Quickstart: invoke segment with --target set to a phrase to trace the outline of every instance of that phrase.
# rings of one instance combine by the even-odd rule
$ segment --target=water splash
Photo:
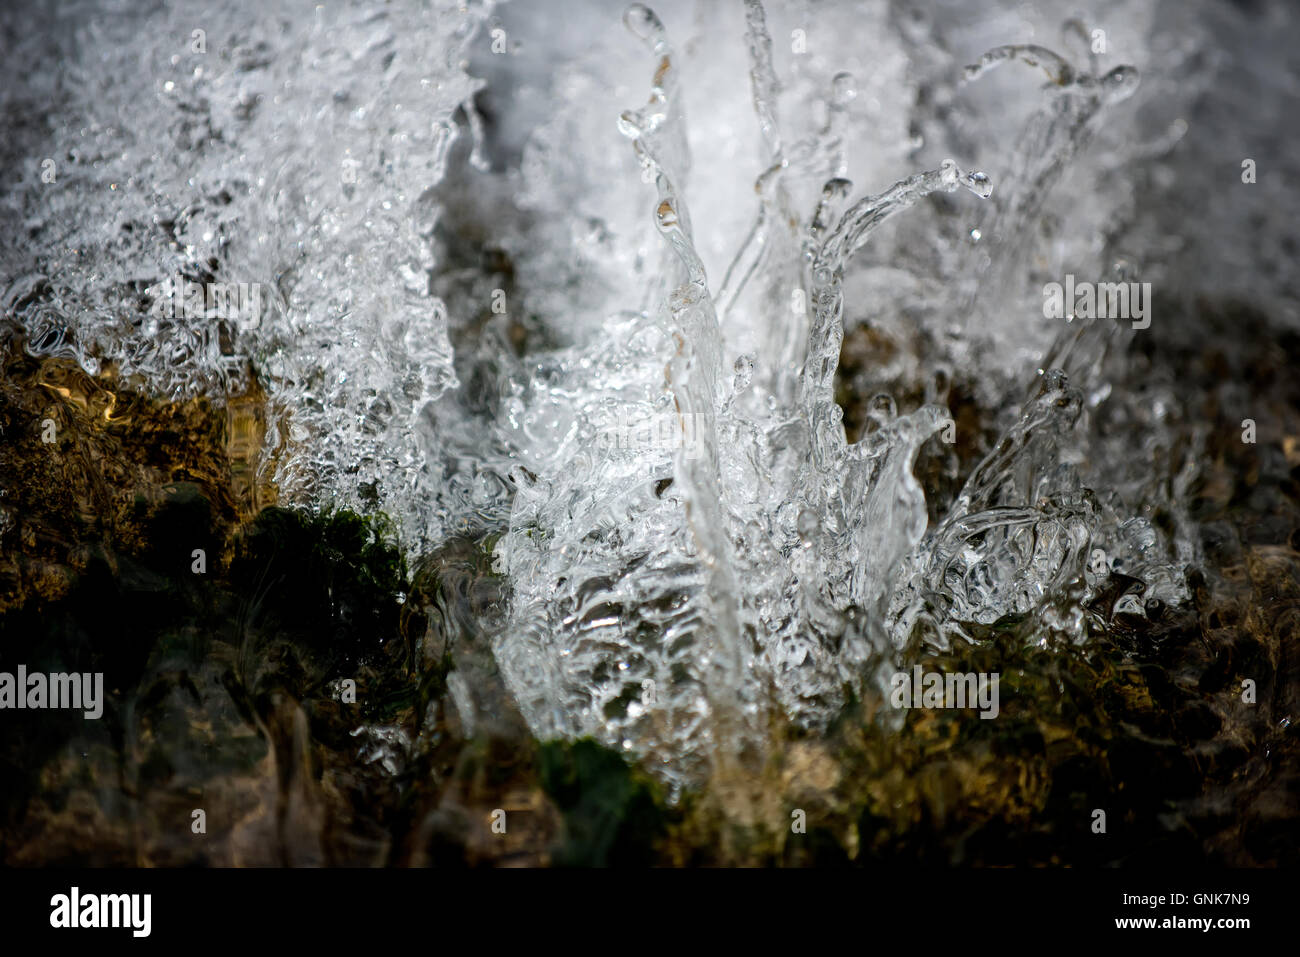
[[[761,5],[746,5],[752,86],[770,167],[758,181],[759,215],[723,287],[733,318],[764,330],[763,339],[777,345],[788,332],[783,309],[745,317],[741,304],[747,278],[770,264],[794,279],[778,303],[807,288],[814,308],[801,366],[773,364],[764,369],[769,398],[762,418],[751,415],[723,375],[725,345],[678,183],[685,176],[683,118],[674,97],[673,54],[657,17],[638,5],[627,19],[658,59],[647,110],[624,113],[619,125],[656,182],[655,222],[676,257],[658,312],[623,320],[598,347],[604,357],[629,330],[649,347],[630,356],[614,347],[620,377],[608,392],[637,391],[644,406],[666,405],[698,431],[699,448],[650,449],[637,456],[592,452],[590,438],[599,427],[577,415],[580,439],[519,494],[509,533],[499,545],[504,567],[515,584],[513,620],[497,646],[508,679],[537,697],[525,714],[556,714],[549,701],[572,702],[564,724],[547,732],[590,734],[672,763],[671,775],[680,782],[722,756],[755,751],[774,687],[780,706],[797,711],[838,686],[862,661],[827,652],[845,623],[836,608],[876,606],[887,588],[888,570],[915,543],[925,528],[924,499],[909,469],[918,448],[943,423],[943,411],[930,407],[888,423],[880,433],[850,447],[845,441],[832,384],[842,336],[842,275],[848,260],[883,222],[932,193],[964,187],[983,197],[991,192],[987,177],[946,164],[857,202],[833,222],[830,201],[849,186],[832,178],[823,201],[802,226],[791,215],[779,181],[787,166],[773,100],[775,84]],[[598,508],[573,509],[580,489],[608,486],[622,514],[617,529],[601,526]],[[837,172],[842,164],[827,136],[793,146],[803,166]],[[560,663],[558,687],[542,687],[523,678],[538,654]],[[637,465],[658,485],[650,495],[627,487]],[[606,401],[587,379],[577,391],[595,408]],[[848,79],[836,79],[836,102],[848,100]],[[736,379],[737,391],[757,391],[748,375]],[[597,356],[585,353],[574,366],[579,375]],[[543,490],[569,507],[557,516]],[[654,687],[653,705],[641,693]]]
[[[69,69],[78,81],[58,93],[51,183],[34,155],[15,194],[25,202],[26,237],[6,240],[5,260],[22,262],[4,291],[4,307],[22,324],[31,354],[74,358],[90,373],[112,373],[171,400],[238,397],[259,384],[269,396],[268,426],[256,469],[283,501],[307,505],[330,500],[397,513],[409,542],[438,540],[447,532],[435,506],[448,479],[444,464],[418,441],[420,420],[428,405],[457,385],[444,305],[428,293],[437,210],[430,191],[443,177],[456,132],[453,114],[482,86],[463,69],[463,52],[491,7],[447,5],[433,12],[364,4],[285,15],[273,7],[182,2],[104,14],[93,3],[63,10]],[[233,315],[218,298],[226,283],[250,292],[251,308]]]
[[[809,18],[824,34],[808,59],[787,59],[763,5],[750,0],[698,28],[733,37],[746,66],[721,42],[712,74],[649,7],[633,5],[624,23],[650,57],[637,66],[641,106],[600,111],[620,90],[619,53],[597,42],[535,81],[546,95],[488,109],[467,52],[492,6],[445,4],[419,10],[364,3],[290,18],[232,3],[203,5],[212,57],[182,55],[197,6],[183,2],[118,18],[69,19],[78,66],[57,114],[66,190],[41,190],[39,164],[29,156],[17,205],[34,253],[4,241],[5,304],[35,355],[69,357],[89,375],[118,374],[163,397],[268,398],[266,441],[248,467],[290,501],[391,511],[410,550],[428,550],[454,533],[503,532],[495,556],[510,585],[508,623],[489,637],[506,682],[538,737],[589,735],[643,757],[678,789],[726,766],[761,762],[775,720],[817,728],[896,660],[1018,627],[1028,639],[1087,640],[1087,610],[1123,573],[1163,603],[1184,600],[1180,569],[1192,547],[1135,516],[1145,487],[1114,465],[1097,473],[1090,423],[1106,399],[1111,362],[1130,333],[1118,323],[1076,321],[1056,331],[1034,321],[1025,299],[1049,268],[1034,228],[1068,171],[1136,87],[1137,72],[1023,43],[995,48],[964,73],[936,24],[865,3],[845,30],[836,16]],[[923,491],[916,464],[950,440],[949,392],[963,371],[990,415],[991,448],[951,500]],[[258,324],[239,326],[211,313],[153,316],[167,277],[249,282],[269,290]],[[1017,135],[977,101],[1011,64],[1040,69],[1047,79]],[[692,95],[726,105],[747,65],[755,129],[746,131],[722,106],[693,129],[686,121]],[[878,336],[882,358],[861,381],[845,382],[845,328]],[[1051,247],[1108,269],[1124,258],[1067,223]],[[850,442],[844,407],[900,383],[861,405],[865,434]],[[979,160],[998,180],[959,167],[947,154]],[[486,304],[511,286],[507,316]],[[733,182],[754,192],[728,207]],[[491,140],[514,135],[519,156]],[[1099,218],[1122,203],[1107,192]]]
[[[855,82],[843,72],[833,78],[825,123],[804,139],[783,135],[772,45],[761,3],[744,5],[752,97],[760,140],[757,212],[716,293],[712,295],[684,196],[691,165],[676,56],[660,18],[639,4],[625,18],[656,60],[648,105],[624,112],[617,123],[656,189],[652,218],[671,255],[651,282],[653,309],[615,315],[592,342],[555,355],[529,387],[531,418],[556,424],[544,433],[510,436],[525,461],[509,529],[497,549],[513,587],[509,625],[496,639],[495,652],[530,721],[541,735],[591,736],[639,754],[678,787],[735,760],[759,760],[773,713],[813,727],[832,717],[844,694],[903,648],[946,649],[954,639],[979,641],[1000,623],[1041,619],[1045,630],[1082,638],[1081,609],[1101,582],[1084,567],[1099,533],[1100,509],[1068,460],[1085,400],[1060,368],[1047,373],[1022,414],[972,475],[940,524],[928,531],[926,497],[912,470],[922,446],[952,425],[947,409],[931,403],[904,414],[885,396],[870,407],[871,430],[857,442],[848,442],[836,393],[849,265],[887,221],[932,195],[964,190],[984,200],[994,194],[989,177],[947,161],[843,208],[850,191],[843,137]],[[1045,126],[988,229],[1006,269],[1014,262],[1013,245],[997,243],[1030,215],[1066,162],[1085,144],[1089,120],[1132,91],[1133,72],[1123,67],[1099,79],[1039,47],[1004,47],[987,54],[970,79],[1011,58],[1045,67],[1058,99]],[[611,448],[599,441],[615,409],[635,419],[666,411],[678,420],[677,437],[692,423],[699,442]],[[1050,355],[1066,369],[1094,372],[1115,330],[1080,322]],[[803,216],[794,211],[790,182],[821,176],[820,200]],[[740,351],[730,379],[724,357]]]

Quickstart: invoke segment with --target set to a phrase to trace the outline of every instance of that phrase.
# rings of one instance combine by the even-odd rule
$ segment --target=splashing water
[[[930,403],[904,415],[884,396],[872,408],[873,431],[848,443],[834,386],[844,337],[845,276],[852,258],[887,220],[933,194],[964,190],[989,199],[991,180],[950,160],[839,211],[849,191],[842,136],[855,81],[837,73],[826,101],[826,124],[807,138],[787,142],[780,125],[769,32],[761,3],[745,3],[751,86],[763,146],[756,218],[716,294],[711,296],[683,192],[690,170],[677,58],[657,15],[633,5],[625,21],[652,53],[654,72],[648,106],[624,112],[618,124],[657,190],[649,207],[673,257],[656,277],[655,308],[616,316],[590,346],[567,350],[531,382],[522,425],[508,436],[523,460],[509,532],[498,545],[501,565],[513,584],[509,626],[496,639],[497,658],[540,735],[590,736],[650,756],[673,781],[688,781],[723,762],[759,755],[772,708],[807,726],[826,722],[875,661],[890,664],[895,646],[947,648],[954,637],[977,641],[999,622],[1035,618],[1042,629],[1078,641],[1085,635],[1079,609],[1099,583],[1084,570],[1093,546],[1115,535],[1069,461],[1071,432],[1084,400],[1062,369],[1053,369],[969,480],[943,521],[927,535],[927,502],[912,469],[922,445],[952,424],[945,409]],[[1010,57],[1045,66],[1054,87],[1048,107],[1030,121],[1032,143],[987,231],[1013,237],[1086,138],[1091,120],[1133,91],[1137,72],[1125,66],[1095,78],[1040,47],[1002,47],[966,72],[968,80]],[[674,417],[668,443],[601,443],[619,423],[657,415]],[[1063,338],[1089,340],[1068,367],[1085,371],[1120,329],[1079,324]],[[981,300],[1018,262],[1020,244],[1008,240],[964,311],[989,309]],[[819,177],[824,184],[815,207],[800,216],[792,199]],[[729,376],[725,357],[740,353]],[[1164,598],[1184,598],[1171,584]]]
[[[48,12],[47,35],[66,36],[74,85],[45,94],[60,105],[54,139],[67,150],[53,160],[57,189],[42,183],[39,157],[28,157],[26,226],[36,262],[14,247],[5,305],[24,325],[32,354],[75,358],[92,374],[104,369],[173,400],[237,395],[249,388],[253,370],[270,397],[261,469],[288,503],[338,499],[395,511],[412,544],[446,534],[435,513],[406,507],[412,499],[430,502],[447,480],[417,435],[418,419],[428,404],[456,385],[442,304],[428,294],[437,211],[430,190],[442,179],[455,131],[452,114],[479,85],[458,64],[485,12],[447,5],[433,15],[404,8],[321,6],[308,13],[250,9],[243,3],[178,4],[151,9],[128,4],[114,12],[89,3]],[[211,290],[225,282],[244,287],[246,309],[226,310]]]
[[[646,51],[624,77],[615,43],[592,42],[527,77],[528,50],[470,60],[471,42],[497,21],[493,6],[359,4],[292,15],[235,4],[201,5],[214,56],[187,51],[196,4],[106,17],[64,13],[85,77],[59,101],[62,191],[41,191],[36,158],[24,170],[22,218],[36,255],[5,242],[6,302],[34,355],[71,357],[92,375],[110,371],[164,397],[229,399],[263,386],[268,424],[257,468],[286,502],[343,503],[391,512],[410,551],[429,551],[455,533],[501,533],[494,556],[510,587],[506,623],[489,636],[505,682],[537,737],[592,737],[640,756],[678,789],[728,766],[761,763],[774,720],[823,727],[852,694],[870,693],[901,660],[1015,627],[1028,640],[1086,641],[1088,612],[1120,566],[1134,583],[1119,600],[1185,602],[1181,568],[1194,554],[1184,535],[1157,529],[1136,510],[1147,490],[1088,430],[1129,327],[1109,320],[1041,322],[1035,287],[1072,267],[1129,281],[1142,267],[1110,239],[1099,251],[1097,221],[1120,220],[1127,195],[1113,190],[1047,238],[1032,229],[1096,138],[1121,157],[1168,149],[1172,139],[1121,147],[1127,128],[1106,123],[1138,97],[1137,72],[1023,43],[995,47],[964,71],[939,40],[953,24],[870,4],[843,18],[782,11],[818,40],[783,71],[763,4],[750,0],[725,12],[696,10],[709,62],[639,3],[626,11],[625,27]],[[956,470],[949,386],[961,374],[983,408],[999,409],[984,455],[949,501],[927,496],[915,473],[923,456]],[[919,384],[913,397],[875,395],[855,441],[846,433],[846,331],[867,327],[888,344],[867,384]],[[171,279],[244,282],[267,291],[254,322],[228,323],[206,299],[197,311],[156,315]],[[758,149],[747,149],[737,88],[746,61]],[[470,233],[508,265],[465,264]],[[945,158],[986,152],[994,179]],[[1042,69],[1047,87],[1028,89],[1010,65]],[[535,14],[506,8],[507,22],[545,30]],[[509,103],[485,99],[496,83],[521,87]],[[730,55],[722,37],[743,38],[745,61]]]

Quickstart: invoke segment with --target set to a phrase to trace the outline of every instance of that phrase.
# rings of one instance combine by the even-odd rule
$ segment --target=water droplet
[[[831,105],[837,108],[844,108],[857,97],[857,90],[854,76],[848,72],[839,72],[832,81]]]
[[[891,395],[884,393],[878,393],[870,399],[867,405],[868,417],[874,421],[880,426],[886,426],[892,423],[898,415],[896,402]]]
[[[1129,66],[1120,66],[1112,70],[1101,79],[1101,86],[1106,102],[1111,104],[1123,101],[1132,95],[1139,86],[1140,76],[1136,68]]]
[[[623,112],[619,117],[617,121],[617,126],[620,133],[629,138],[634,139],[642,136],[642,130],[638,122],[639,118],[638,114],[633,111],[629,110]]]
[[[982,198],[987,198],[991,195],[992,189],[992,183],[988,176],[984,173],[980,171],[973,171],[965,175],[967,188]]]
[[[677,211],[671,199],[664,199],[659,204],[656,210],[656,219],[658,227],[663,231],[669,231],[675,229],[679,226]]]
[[[735,376],[733,384],[734,390],[738,392],[747,387],[751,381],[755,363],[755,356],[751,353],[738,356],[733,365]]]
[[[628,7],[623,18],[625,26],[636,36],[651,43],[660,43],[664,38],[664,28],[662,22],[654,11],[646,5],[639,3],[634,3]]]

